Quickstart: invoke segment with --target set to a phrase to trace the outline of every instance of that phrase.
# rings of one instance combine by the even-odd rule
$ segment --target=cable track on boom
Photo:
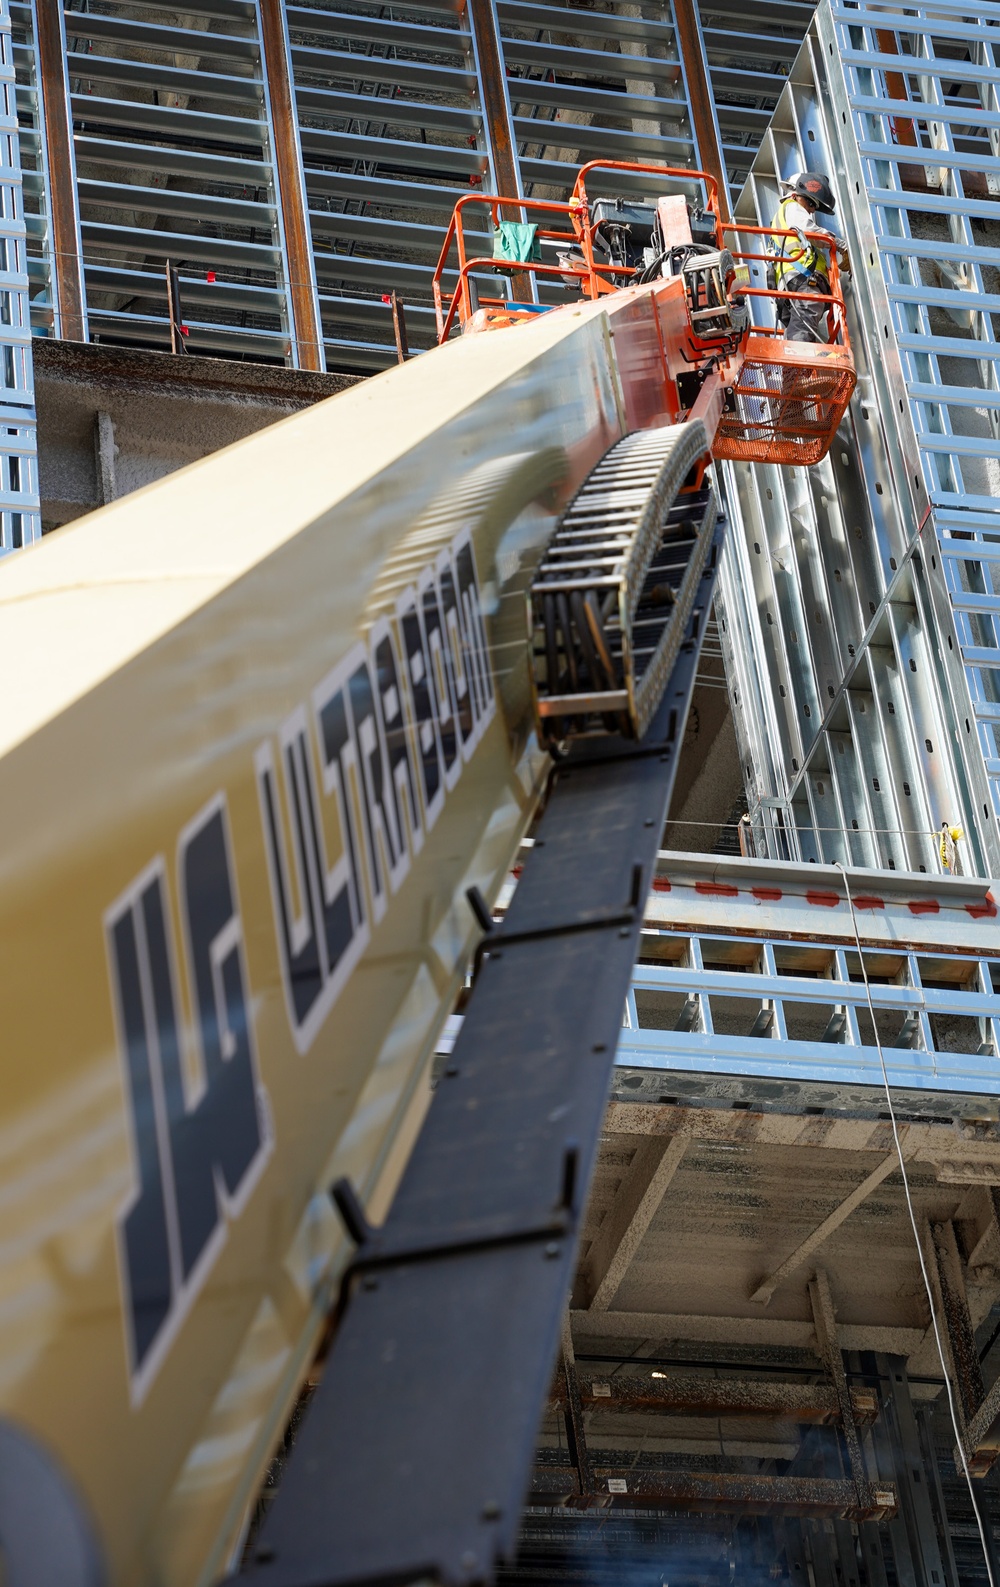
[[[610,733],[641,739],[660,701],[688,623],[717,514],[714,491],[709,483],[685,486],[710,449],[705,426],[699,421],[632,433],[613,445],[592,471],[560,519],[534,577],[529,598],[534,699],[540,740],[550,745],[571,738]]]

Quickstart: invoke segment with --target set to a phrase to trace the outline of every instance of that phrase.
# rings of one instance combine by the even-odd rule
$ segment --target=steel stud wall
[[[26,243],[10,17],[7,0],[0,0],[0,556],[38,539],[41,533],[38,494],[34,401],[28,303]]]
[[[216,355],[363,370],[382,368],[396,358],[389,295],[397,290],[405,304],[412,349],[420,351],[434,340],[429,281],[441,234],[456,198],[474,188],[497,192],[481,60],[472,21],[489,13],[499,25],[511,131],[525,194],[564,198],[578,163],[600,156],[687,164],[709,157],[707,142],[721,142],[732,183],[741,184],[809,16],[808,0],[752,0],[744,7],[680,0],[688,35],[686,59],[672,0],[476,0],[281,4],[279,0],[196,0],[172,8],[83,0],[13,0],[18,100],[29,192],[33,324],[37,333],[165,347],[170,344],[163,268],[168,259],[179,266],[187,348]],[[706,74],[715,106],[699,141],[690,111],[692,71]],[[284,106],[296,124],[283,148]],[[642,193],[650,185],[633,177],[618,184]]]
[[[390,313],[382,297],[395,289],[404,297],[412,346],[427,347],[433,342],[430,277],[453,203],[469,190],[498,191],[485,117],[482,70],[468,8],[427,5],[354,7],[350,11],[300,6],[288,7],[308,201],[329,363],[378,368],[394,358]],[[649,3],[598,11],[564,4],[501,0],[497,7],[513,135],[525,195],[565,199],[578,163],[597,156],[692,162],[694,141],[670,10]],[[484,224],[482,248],[493,249]]]
[[[989,901],[984,880],[855,871],[849,877],[852,911],[841,872],[830,867],[661,852],[616,1060],[620,1066],[684,1073],[781,1078],[858,1087],[879,1087],[881,1067],[855,933],[860,935],[877,1027],[892,1085],[932,1102],[935,1091],[996,1095],[1000,1090],[1000,963],[996,905]]]
[[[495,0],[412,4],[277,5],[277,0],[198,0],[168,9],[98,0],[13,0],[18,99],[29,188],[34,324],[37,333],[169,346],[164,267],[168,259],[180,267],[182,306],[190,350],[318,367],[319,353],[302,345],[312,303],[327,365],[365,370],[383,367],[396,357],[388,295],[398,290],[406,307],[411,344],[417,351],[433,342],[429,280],[445,224],[456,198],[471,190],[496,191],[480,59],[470,18]],[[688,74],[671,5],[652,0],[580,5],[567,0],[496,0],[513,137],[525,194],[564,198],[579,162],[601,156],[689,165],[700,157],[689,105]],[[743,45],[727,35],[733,19],[720,12],[707,39],[722,136],[732,142],[738,172],[768,116],[763,72],[753,74],[754,105],[743,105],[745,83],[727,62]],[[787,56],[801,3],[758,0],[765,53]],[[282,174],[278,102],[292,105],[298,140]],[[280,11],[281,44],[267,43],[267,8]],[[76,315],[68,311],[74,270],[80,278]],[[73,134],[64,154],[57,148],[59,123]],[[645,192],[650,184],[627,178],[624,185]],[[303,248],[290,247],[301,223]]]
[[[293,362],[288,305],[289,282],[275,177],[269,99],[263,70],[258,10],[251,0],[196,0],[181,13],[85,1],[65,14],[68,83],[74,138],[81,249],[90,336],[163,348],[170,345],[164,269],[167,259],[180,267],[182,305],[190,350]],[[13,8],[20,103],[35,168],[33,190],[39,214],[32,237],[41,267],[34,278],[46,283],[53,269],[50,227],[44,222],[55,197],[41,146],[37,99],[59,93],[59,83],[43,82],[37,53],[38,17],[34,7],[17,3]],[[36,329],[52,332],[52,293],[47,291],[32,306]]]
[[[700,13],[702,36],[729,177],[734,195],[742,189],[814,10],[811,0],[751,0],[747,5],[735,0],[701,0]]]
[[[831,172],[840,201],[838,214],[853,255],[852,333],[860,375],[857,395],[826,462],[813,471],[733,468],[744,532],[731,540],[722,583],[732,691],[761,852],[912,870],[941,868],[935,833],[943,821],[965,828],[960,863],[982,875],[1000,871],[1000,765],[996,737],[1000,661],[993,612],[1000,604],[996,571],[998,442],[993,280],[995,187],[1000,193],[1000,163],[987,136],[998,117],[983,104],[994,92],[983,58],[991,28],[959,22],[957,6],[928,8],[923,28],[887,6],[832,8],[823,0],[740,201],[741,218],[770,221],[778,199],[777,177],[811,165]]]
[[[366,3],[346,8],[294,5],[287,7],[309,216],[328,364],[374,370],[395,360],[391,308],[384,299],[395,289],[404,300],[411,346],[424,349],[434,341],[430,278],[454,202],[473,188],[491,183],[468,20],[448,5],[385,6]]]

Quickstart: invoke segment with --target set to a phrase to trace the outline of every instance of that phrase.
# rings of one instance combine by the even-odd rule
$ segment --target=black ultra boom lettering
[[[400,594],[392,620],[382,616],[373,625],[367,644],[358,643],[315,691],[312,717],[300,706],[282,728],[280,756],[266,743],[257,753],[257,776],[288,1013],[300,1050],[307,1050],[370,936],[370,926],[381,918],[442,809],[447,789],[453,785],[495,711],[494,686],[471,541],[461,537]],[[341,856],[332,867],[327,863],[325,836],[332,813],[341,833]]]
[[[120,1222],[120,1248],[130,1361],[134,1381],[152,1375],[158,1352],[193,1289],[200,1283],[223,1224],[224,1212],[245,1194],[266,1149],[242,952],[242,927],[235,894],[224,801],[215,800],[181,837],[178,852],[185,942],[194,1004],[192,1014],[203,1080],[196,1102],[188,1103],[182,1069],[179,1008],[173,967],[165,874],[161,863],[148,868],[108,915],[108,947],[125,1073],[135,1176],[134,1194]]]

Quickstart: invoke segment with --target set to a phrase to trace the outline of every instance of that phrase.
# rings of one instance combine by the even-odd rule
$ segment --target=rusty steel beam
[[[62,0],[37,0],[35,44],[44,120],[49,216],[49,230],[56,336],[62,340],[87,341],[87,332],[81,238],[75,187],[75,167]]]
[[[580,1385],[578,1377],[568,1313],[563,1319],[561,1360],[557,1380],[560,1402],[562,1406],[569,1453],[576,1469],[579,1487],[583,1493],[593,1488],[593,1476],[587,1444]]]
[[[897,143],[902,146],[917,148],[920,144],[913,119],[892,116],[890,122]],[[900,176],[905,186],[913,190],[927,192],[928,186],[925,165],[899,165]],[[909,95],[904,74],[896,71],[884,71],[887,98],[909,103]],[[876,48],[888,55],[897,56],[901,53],[900,41],[894,31],[883,29],[875,29]]]
[[[409,356],[409,347],[404,304],[398,293],[394,289],[391,294],[391,306],[398,363],[403,364]]]
[[[808,1287],[819,1353],[828,1371],[840,1405],[843,1438],[847,1453],[850,1476],[856,1490],[858,1510],[869,1510],[874,1502],[873,1489],[868,1477],[857,1427],[854,1419],[852,1398],[845,1374],[833,1300],[827,1275],[824,1270],[818,1269]]]
[[[1000,1378],[989,1391],[973,1417],[968,1422],[965,1438],[966,1459],[971,1474],[975,1477],[982,1477],[988,1474],[1000,1456]]]
[[[884,1179],[899,1168],[898,1157],[894,1149],[885,1156],[881,1162],[799,1245],[774,1271],[759,1282],[748,1297],[751,1301],[766,1305],[782,1282],[806,1262],[812,1254],[850,1215]]]
[[[698,15],[694,0],[675,0],[674,11],[677,40],[687,86],[692,125],[700,167],[714,176],[719,186],[719,201],[723,219],[731,219],[727,173],[713,108],[714,102]]]
[[[523,188],[513,128],[513,120],[507,86],[506,71],[495,0],[467,0],[467,10],[480,87],[484,128],[495,193],[504,195],[523,197]],[[518,271],[511,275],[511,287],[514,301],[534,302],[531,273]],[[503,212],[504,218],[516,221],[522,219],[523,211],[509,205]]]
[[[949,1220],[929,1225],[933,1270],[945,1323],[945,1344],[954,1385],[958,1395],[960,1418],[963,1428],[974,1419],[983,1404],[985,1393],[984,1383],[972,1321],[969,1312],[954,1226]]]
[[[286,18],[281,0],[261,0],[260,7],[263,65],[270,104],[275,166],[282,223],[290,326],[295,367],[321,373],[325,366],[321,322],[315,286],[307,205],[291,73]]]
[[[896,1495],[893,1487],[883,1482],[871,1490],[870,1505],[860,1507],[854,1483],[843,1479],[755,1474],[681,1473],[670,1470],[638,1470],[633,1466],[596,1468],[593,1492],[581,1493],[575,1471],[571,1467],[539,1466],[534,1469],[529,1503],[574,1508],[631,1508],[648,1506],[685,1511],[824,1517],[857,1521],[890,1519],[896,1512]]]
[[[634,1412],[703,1416],[771,1418],[796,1423],[828,1424],[840,1421],[842,1412],[836,1389],[825,1384],[780,1383],[686,1375],[652,1378],[635,1374],[617,1374],[611,1378],[579,1379],[579,1390],[582,1407],[593,1411]],[[850,1392],[854,1421],[859,1424],[873,1421],[877,1414],[877,1398],[872,1390],[853,1388]],[[564,1391],[558,1381],[552,1398],[561,1405]]]

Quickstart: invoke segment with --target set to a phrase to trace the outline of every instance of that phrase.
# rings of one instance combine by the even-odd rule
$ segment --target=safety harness
[[[774,258],[773,268],[776,286],[787,275],[798,273],[815,273],[828,277],[829,267],[826,257],[815,245],[804,240],[801,235],[797,244],[793,237],[784,236],[772,239]],[[787,206],[801,201],[796,194],[788,194],[779,204],[774,223],[775,230],[786,231],[796,229],[789,226],[786,216]]]

